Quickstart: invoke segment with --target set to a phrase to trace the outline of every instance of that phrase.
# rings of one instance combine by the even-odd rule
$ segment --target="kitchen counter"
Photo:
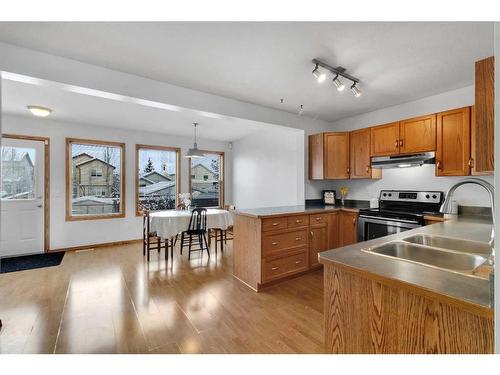
[[[439,223],[368,241],[358,243],[338,249],[321,252],[319,256],[320,263],[327,264],[333,264],[394,281],[403,283],[426,292],[432,293],[465,305],[488,316],[492,316],[493,314],[489,280],[447,271],[389,257],[363,251],[361,250],[389,242],[402,239],[418,233],[448,237],[483,242],[489,242],[491,231],[491,225],[488,219],[476,218],[463,218]]]
[[[355,202],[351,201],[343,205],[339,204],[333,205],[304,205],[290,206],[270,207],[250,209],[236,210],[233,213],[240,215],[256,218],[273,217],[286,216],[298,214],[308,214],[323,213],[339,211],[358,212],[360,208],[368,208],[369,206],[368,202],[363,201]]]

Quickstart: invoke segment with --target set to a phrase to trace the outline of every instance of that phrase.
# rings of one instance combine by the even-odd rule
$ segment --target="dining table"
[[[191,214],[191,210],[164,210],[150,213],[150,230],[158,235],[161,239],[169,239],[188,229]],[[233,225],[233,216],[231,212],[227,210],[215,208],[207,208],[207,229],[215,229],[226,230]]]

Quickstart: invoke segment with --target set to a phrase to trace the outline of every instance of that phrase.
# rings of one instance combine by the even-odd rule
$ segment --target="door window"
[[[1,200],[12,200],[17,199],[26,200],[35,198],[35,182],[36,184],[35,173],[36,151],[32,148],[28,148],[1,146]]]

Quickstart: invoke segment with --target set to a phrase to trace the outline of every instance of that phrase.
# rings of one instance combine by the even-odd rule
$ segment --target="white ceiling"
[[[454,22],[450,23],[403,23],[391,22],[369,23],[343,22],[250,22],[236,23],[232,22],[92,23],[16,23],[0,22],[0,40],[9,43],[186,87],[296,113],[301,103],[305,106],[305,115],[331,121],[432,95],[473,84],[473,61],[493,55],[493,23]],[[341,94],[337,93],[328,81],[319,86],[313,79],[311,58],[319,57],[334,66],[341,65],[361,80],[362,97],[357,99],[347,90]],[[280,105],[280,98],[285,98],[285,103]]]
[[[198,133],[200,138],[210,139],[227,142],[236,140],[270,127],[277,127],[273,125],[222,116],[206,117],[213,115],[180,107],[178,111],[155,108],[147,106],[71,92],[63,89],[64,85],[55,84],[37,85],[2,79],[2,109],[4,113],[25,116],[31,116],[27,109],[27,105],[39,105],[51,108],[54,112],[49,117],[54,120],[67,121],[98,126],[104,126],[193,137],[193,122],[199,122]]]

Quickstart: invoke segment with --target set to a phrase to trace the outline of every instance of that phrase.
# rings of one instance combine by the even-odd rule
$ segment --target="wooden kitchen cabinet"
[[[354,212],[341,211],[339,219],[339,233],[340,247],[349,245],[357,242],[357,218],[358,214]]]
[[[463,176],[470,175],[471,156],[470,155],[470,143],[471,113],[470,106],[439,113],[437,115],[437,133],[436,156],[436,176]]]
[[[336,248],[340,246],[339,227],[339,220],[340,212],[333,212],[328,215],[327,233],[328,249],[332,249]]]
[[[471,132],[472,134],[471,144],[472,164],[472,169],[471,173],[474,175],[482,175],[493,174],[494,168],[494,107],[495,103],[494,86],[494,57],[490,57],[486,59],[475,62],[475,104],[473,112]]]
[[[381,169],[372,169],[371,166],[370,150],[371,144],[371,131],[369,127],[364,129],[357,130],[350,132],[350,179],[381,178]]]
[[[319,267],[321,265],[318,261],[318,253],[328,250],[328,214],[320,214],[318,215],[311,215],[310,237],[309,248],[309,263],[311,268]],[[320,220],[316,220],[317,218],[321,218]]]
[[[371,156],[384,156],[395,155],[399,153],[399,122],[395,122],[389,124],[381,125],[370,128],[371,136]]]
[[[337,132],[333,133],[324,133],[324,179],[349,179],[349,132]]]
[[[309,135],[308,140],[308,172],[310,180],[320,180],[324,179],[324,133],[318,133],[320,134]]]
[[[434,151],[436,148],[436,114],[431,114],[433,115],[422,116],[406,120],[400,121],[400,126],[399,153],[404,154],[426,152]]]

